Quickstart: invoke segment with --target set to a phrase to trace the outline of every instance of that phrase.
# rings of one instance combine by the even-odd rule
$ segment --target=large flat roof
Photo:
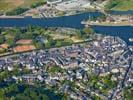
[[[46,1],[51,2],[61,1],[63,0],[48,0]]]

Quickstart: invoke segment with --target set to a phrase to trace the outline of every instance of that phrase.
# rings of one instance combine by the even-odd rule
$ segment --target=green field
[[[133,0],[110,0],[110,1],[106,6],[107,9],[112,10],[122,11],[133,10]]]
[[[27,7],[28,8],[32,7],[30,6],[36,3],[43,2],[45,1],[43,0],[0,0],[0,12],[5,12],[10,11],[17,8],[18,7],[25,7],[26,8]]]

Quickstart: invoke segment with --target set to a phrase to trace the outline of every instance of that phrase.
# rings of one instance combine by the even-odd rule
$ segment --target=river
[[[0,18],[0,27],[25,27],[29,25],[35,25],[39,26],[37,25],[44,27],[63,27],[70,28],[83,29],[85,25],[81,24],[81,21],[86,20],[90,17],[97,17],[103,14],[99,12],[87,12],[85,13],[79,14],[68,16],[59,17],[51,18],[34,18],[30,17],[20,18]],[[133,38],[133,26],[92,26],[95,31],[100,34],[104,34],[112,36],[117,36],[121,38],[129,45],[133,45],[133,42],[131,42],[130,43],[129,38]]]

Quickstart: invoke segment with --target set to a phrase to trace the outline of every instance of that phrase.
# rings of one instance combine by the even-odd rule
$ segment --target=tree
[[[0,28],[0,35],[2,32],[2,28]]]
[[[60,47],[62,45],[61,41],[57,41],[56,44],[57,47]]]
[[[52,47],[51,46],[50,42],[46,42],[48,43],[45,43],[45,47],[48,48]]]
[[[6,12],[6,15],[18,15],[23,13],[28,10],[30,9],[28,8],[23,8],[19,7],[11,11]]]
[[[86,27],[86,28],[83,29],[83,33],[84,32],[87,34],[93,34],[94,32],[95,31],[91,28]]]
[[[0,100],[4,100],[4,90],[0,89]]]
[[[15,43],[14,38],[8,38],[10,39],[6,39],[6,43],[12,47],[16,44]]]
[[[80,38],[82,37],[81,31],[78,31],[77,33],[77,37]]]
[[[49,100],[48,96],[44,94],[40,97],[40,100]]]
[[[15,29],[14,27],[12,31],[14,38],[15,42],[16,41],[20,39],[20,36],[21,32],[20,28],[15,27]]]
[[[2,34],[0,37],[0,44],[3,44],[5,42],[5,38]]]

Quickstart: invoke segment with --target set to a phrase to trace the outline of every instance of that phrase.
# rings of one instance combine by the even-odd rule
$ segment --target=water
[[[0,19],[0,27],[25,27],[29,25],[38,25],[44,27],[65,27],[70,28],[83,29],[84,27],[85,26],[81,24],[81,21],[86,20],[90,17],[97,17],[103,14],[99,13],[100,12],[88,12],[90,13],[85,13],[69,16],[60,17],[56,18],[47,18],[43,19],[39,18],[34,18],[34,19],[30,17],[22,18],[4,18]],[[129,42],[129,38],[133,38],[133,26],[92,26],[92,27],[97,33],[104,34],[112,36],[118,36],[122,39],[129,45],[133,45],[133,43]],[[49,96],[49,97],[59,99],[61,98],[55,95],[55,94],[51,92],[46,90],[42,90],[42,92],[43,92]],[[0,88],[6,87],[7,85],[7,83],[0,83]],[[20,88],[19,86],[19,90],[20,92],[24,90],[25,89],[21,86]],[[131,14],[131,12],[119,12],[122,14],[127,14],[127,13]],[[112,12],[112,14],[118,14],[118,12],[116,13],[117,12]]]
[[[1,18],[0,21],[0,27],[25,27],[29,25],[38,25],[44,27],[65,27],[70,28],[83,29],[85,25],[81,24],[81,21],[86,20],[90,17],[97,17],[103,14],[99,12],[87,12],[85,13],[79,14],[68,16],[59,17],[51,18],[33,18],[29,17],[21,18]],[[129,45],[133,45],[133,43],[129,42],[129,38],[133,38],[133,26],[92,26],[97,33],[104,34],[112,36],[117,36],[121,38]],[[123,12],[121,13],[126,14],[128,13],[132,14],[132,13],[128,11],[129,12]],[[114,14],[114,12],[111,13]]]
[[[110,11],[110,14],[117,15],[133,15],[133,10],[130,10],[126,11]]]
[[[81,21],[86,20],[90,17],[97,17],[101,15],[103,15],[99,12],[88,12],[86,13],[79,14],[68,16],[59,17],[51,18],[33,18],[29,17],[21,18],[1,18],[0,21],[0,27],[24,27],[28,25],[38,25],[44,27],[61,27],[76,28],[81,29],[85,26],[81,24]]]
[[[122,39],[129,45],[133,45],[133,42],[131,42],[130,43],[129,38],[133,38],[133,26],[93,26],[93,27],[97,34],[98,33],[112,36],[118,36]]]

